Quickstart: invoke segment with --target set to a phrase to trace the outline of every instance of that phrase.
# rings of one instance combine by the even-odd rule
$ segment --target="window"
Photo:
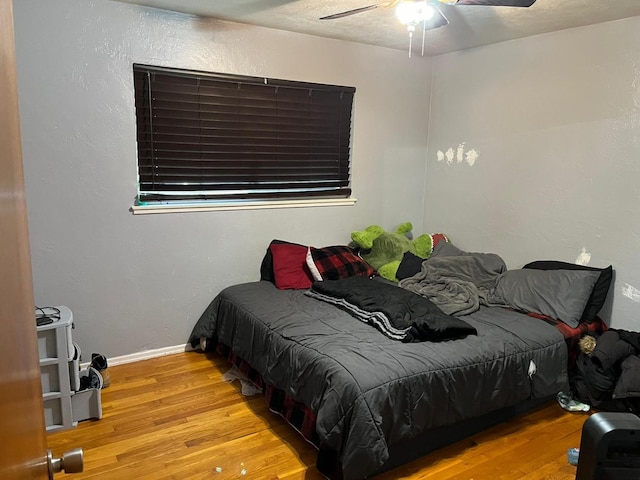
[[[137,129],[139,189],[137,203],[143,205],[160,203],[209,202],[350,197],[350,139],[352,104],[355,88],[172,69],[133,64]]]

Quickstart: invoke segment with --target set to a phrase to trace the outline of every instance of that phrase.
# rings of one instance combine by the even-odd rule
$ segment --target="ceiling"
[[[319,21],[320,17],[372,4],[377,0],[115,0],[125,3],[135,4],[201,16],[350,41],[402,50],[408,50],[409,39],[405,27],[397,21],[392,8],[381,8],[334,20]],[[426,32],[425,55],[436,55],[517,38],[636,16],[640,16],[640,0],[537,0],[530,8],[471,6],[451,6],[430,0],[435,3],[449,21],[449,25]],[[417,31],[414,38],[414,52],[419,51],[423,33]]]

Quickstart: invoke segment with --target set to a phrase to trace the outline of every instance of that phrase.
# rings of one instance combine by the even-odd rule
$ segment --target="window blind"
[[[137,126],[139,203],[181,201],[211,201],[350,196],[350,142],[352,107],[355,88],[191,71],[133,64]]]

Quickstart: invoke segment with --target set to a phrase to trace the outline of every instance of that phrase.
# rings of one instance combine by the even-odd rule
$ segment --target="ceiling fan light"
[[[425,2],[422,4],[421,11],[421,19],[422,21],[426,21],[430,20],[434,17],[435,13],[435,8],[431,5]]]
[[[434,15],[434,7],[428,4],[424,1],[403,1],[398,4],[396,8],[396,16],[399,20],[399,21],[405,25],[416,25],[421,22],[431,19]]]
[[[406,25],[414,25],[418,23],[416,19],[417,11],[417,3],[413,1],[403,1],[398,4],[395,11],[396,16],[400,22]]]

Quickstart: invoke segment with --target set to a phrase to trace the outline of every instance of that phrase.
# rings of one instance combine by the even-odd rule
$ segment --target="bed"
[[[603,270],[593,271],[594,281],[584,285],[588,299],[578,302],[580,316],[573,326],[538,311],[527,312],[512,305],[494,305],[485,299],[473,312],[457,316],[436,312],[437,338],[427,327],[417,329],[422,333],[402,339],[393,338],[371,322],[355,316],[347,307],[312,296],[316,290],[325,294],[334,284],[345,298],[362,284],[386,298],[395,292],[425,298],[402,287],[375,279],[366,265],[346,265],[360,260],[351,258],[345,262],[337,262],[341,273],[322,271],[323,281],[293,279],[296,288],[284,288],[271,278],[228,287],[216,295],[194,327],[189,340],[194,347],[203,341],[233,362],[262,389],[272,410],[280,414],[318,449],[317,469],[328,477],[348,480],[367,478],[552,399],[559,391],[567,389],[569,368],[578,338],[585,332],[600,332],[607,328],[597,317],[582,321]],[[544,269],[533,265],[525,275],[528,282],[533,272],[568,272],[564,269]],[[322,255],[305,247],[305,265]],[[456,328],[445,334],[440,327],[448,316]],[[415,318],[405,309],[398,317],[415,326]],[[298,257],[297,266],[303,252],[300,248],[294,256],[290,251],[286,258]],[[511,292],[513,304],[526,300]],[[278,258],[272,257],[274,271],[278,271]],[[505,266],[496,278],[505,278]],[[423,288],[427,279],[414,283]],[[416,279],[423,274],[418,273],[408,279]],[[521,277],[514,281],[520,289]],[[569,279],[577,288],[574,276]]]

